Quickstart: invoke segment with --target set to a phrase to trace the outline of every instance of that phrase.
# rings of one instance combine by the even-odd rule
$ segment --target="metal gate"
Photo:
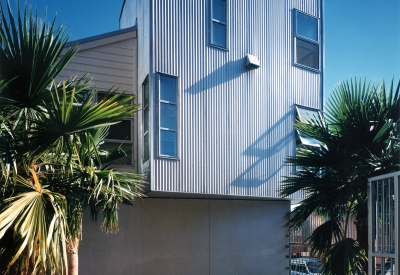
[[[368,198],[369,202],[369,250],[368,256],[369,260],[369,275],[399,275],[399,247],[400,243],[399,232],[399,188],[400,172],[397,172],[375,177],[369,179],[369,194]]]

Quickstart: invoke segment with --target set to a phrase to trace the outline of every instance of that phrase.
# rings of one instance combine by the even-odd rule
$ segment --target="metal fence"
[[[400,213],[399,208],[399,186],[400,172],[396,172],[369,179],[369,266],[369,275],[399,275],[399,267],[398,263],[399,259],[399,217]]]

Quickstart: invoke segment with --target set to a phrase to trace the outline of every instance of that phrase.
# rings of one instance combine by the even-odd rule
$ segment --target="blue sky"
[[[400,0],[387,0],[383,1],[369,0],[325,0],[325,81],[324,89],[326,96],[340,81],[354,77],[361,77],[372,81],[379,82],[384,78],[386,83],[390,82],[393,77],[397,83],[400,77]]]
[[[360,77],[377,82],[383,79],[388,83],[393,77],[397,82],[400,77],[400,0],[387,0],[383,1],[369,0],[325,0],[324,4],[325,48],[325,67],[324,82],[325,100],[329,94],[340,81],[354,77]],[[74,40],[116,30],[119,28],[119,17],[123,0],[28,0],[27,2],[37,8],[41,15],[46,8],[48,13],[47,19],[53,19],[57,14],[57,21],[65,24],[70,35],[70,40]],[[16,0],[10,0],[11,5],[15,7]],[[0,0],[4,6],[5,0]]]

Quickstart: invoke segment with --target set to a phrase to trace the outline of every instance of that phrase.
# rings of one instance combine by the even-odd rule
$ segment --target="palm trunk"
[[[74,240],[76,241],[70,241],[67,245],[67,253],[68,271],[68,275],[78,275],[79,270],[78,269],[78,250],[79,240]]]
[[[365,250],[366,255],[368,258],[368,205],[367,201],[364,202],[358,206],[358,210],[356,218],[356,224],[355,222],[357,234],[357,241],[361,247]],[[363,266],[365,273],[368,274],[368,262],[366,262]]]

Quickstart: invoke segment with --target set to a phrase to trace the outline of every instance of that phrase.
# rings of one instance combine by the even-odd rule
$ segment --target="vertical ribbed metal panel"
[[[293,66],[293,56],[292,19],[293,9],[298,9],[317,17],[321,16],[321,0],[289,0],[285,1],[267,0],[228,0],[228,16],[229,42],[227,51],[209,46],[210,12],[210,0],[186,1],[167,0],[161,1],[153,1],[153,71],[177,76],[179,85],[179,160],[157,158],[155,153],[152,167],[153,171],[152,188],[156,191],[181,192],[269,197],[277,197],[282,177],[290,173],[293,168],[284,166],[284,158],[295,153],[295,137],[293,129],[294,115],[294,103],[321,109],[320,98],[322,94],[320,88],[321,74]],[[246,70],[245,61],[247,53],[259,57],[261,67],[254,70]],[[154,118],[154,131],[156,141],[158,120]]]

